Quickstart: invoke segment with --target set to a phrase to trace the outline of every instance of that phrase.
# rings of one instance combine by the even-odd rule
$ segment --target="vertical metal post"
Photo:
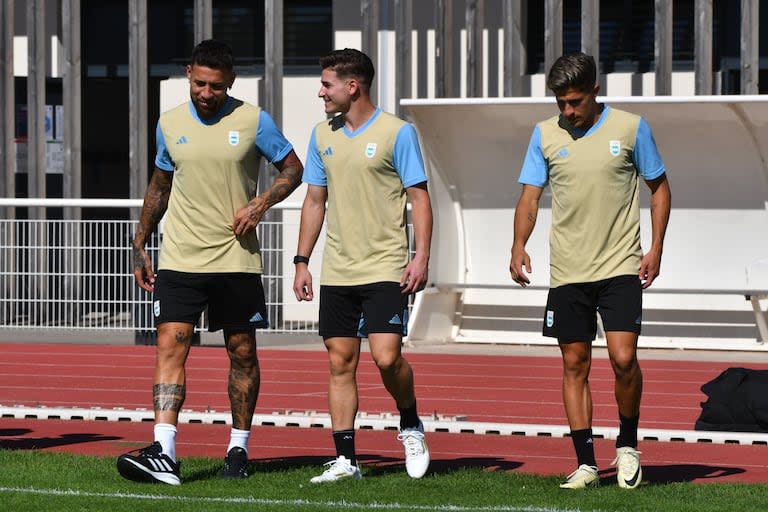
[[[82,194],[82,117],[81,102],[82,98],[81,75],[81,0],[62,0],[62,40],[65,58],[63,74],[63,90],[64,134],[59,136],[63,138],[64,154],[63,196],[69,198],[80,198]],[[80,312],[77,305],[82,297],[82,287],[85,281],[81,278],[82,256],[79,250],[64,250],[62,257],[62,265],[67,271],[61,276],[61,284],[58,294],[64,299],[62,307],[68,318],[79,318]],[[62,237],[64,247],[82,247],[81,224],[75,222],[64,226]],[[82,215],[82,207],[64,208],[64,219],[80,221]]]
[[[80,198],[82,194],[82,135],[81,130],[82,122],[81,101],[82,97],[81,76],[81,25],[80,20],[81,8],[81,0],[62,0],[62,34],[65,56],[63,79],[63,89],[64,133],[63,140],[65,157],[63,183],[63,196],[71,198]],[[66,208],[65,213],[67,219],[80,219],[80,208]]]
[[[502,10],[504,33],[504,96],[523,96],[524,92],[523,85],[523,79],[525,72],[526,51],[525,46],[525,17],[523,13],[522,0],[503,0]]]
[[[563,49],[563,11],[562,0],[546,0],[545,7],[545,26],[544,39],[545,55],[544,70],[545,76],[549,71],[555,60],[561,56]]]
[[[377,73],[376,77],[378,78],[378,58],[379,36],[380,14],[380,4],[379,0],[361,0],[360,6],[361,10],[362,28],[362,46],[361,51],[369,56]],[[377,100],[377,88],[375,85],[376,79],[374,79],[374,84],[371,84],[370,96],[373,103],[376,104]]]
[[[282,127],[283,97],[283,79],[284,33],[283,22],[284,4],[283,0],[265,0],[265,88],[265,97],[262,103],[263,108],[271,115],[278,127]],[[262,260],[265,270],[263,284],[267,297],[273,297],[279,305],[283,303],[282,289],[279,278],[269,276],[280,276],[284,274],[279,253],[270,253],[262,252]],[[258,235],[261,240],[272,239],[276,247],[283,247],[282,228],[282,210],[267,210],[259,228]],[[274,167],[268,165],[262,160],[257,187],[260,192],[268,188],[273,180]],[[282,310],[277,310],[270,321],[275,325],[279,325]]]
[[[14,16],[14,0],[0,0],[0,164],[4,170],[0,179],[0,197],[15,198],[15,177],[16,171],[15,148],[15,104],[13,58]],[[0,269],[18,269],[16,258],[16,230],[5,223],[0,230]],[[17,272],[7,272],[6,276],[0,276],[0,292],[10,298],[17,285]],[[0,208],[1,219],[11,220],[15,218],[15,208],[9,206]],[[5,322],[13,315],[3,307],[0,311],[0,316]]]
[[[695,28],[695,50],[694,57],[695,79],[695,94],[700,95],[709,95],[713,93],[712,86],[712,0],[696,0],[694,8]]]
[[[27,126],[28,158],[27,162],[28,194],[30,198],[46,198],[46,171],[45,98],[46,59],[45,0],[27,0],[26,20],[28,47],[27,105]],[[31,266],[36,267],[39,273],[20,285],[28,288],[35,300],[31,301],[28,313],[34,323],[44,321],[49,289],[47,281],[40,276],[48,269],[48,251],[39,251],[29,257],[27,263]],[[44,222],[32,223],[28,240],[39,247],[48,247],[48,229]],[[43,221],[47,215],[44,207],[31,207],[29,211],[29,218]]]
[[[194,32],[194,44],[198,44],[200,42],[211,38],[213,33],[212,12],[212,0],[194,0],[193,14]]]
[[[15,150],[15,103],[13,63],[14,9],[15,0],[1,0],[0,5],[0,142],[0,164],[4,170],[4,176],[0,178],[0,197],[15,197],[15,175],[16,171]],[[9,219],[14,217],[12,207],[6,207],[3,218]]]
[[[600,17],[599,0],[582,0],[581,5],[581,51],[594,57],[597,68],[598,82],[600,75],[599,35],[600,23]]]
[[[282,94],[283,72],[283,0],[265,0],[265,96],[263,106],[275,121],[278,127],[282,127]]]
[[[142,198],[148,182],[148,114],[147,110],[148,94],[147,78],[148,74],[147,41],[147,0],[129,0],[129,7],[129,152],[130,174],[129,186],[130,198]],[[131,209],[131,217],[136,220],[139,212],[135,209]]]
[[[481,97],[483,93],[483,40],[484,18],[484,0],[466,0],[466,9],[467,55],[467,97]]]
[[[503,78],[503,96],[522,96],[527,92],[523,85],[523,79],[525,75],[525,64],[527,59],[526,44],[526,25],[523,10],[523,0],[503,0],[504,61]]]
[[[759,0],[741,0],[741,33],[740,42],[741,94],[758,94],[759,61]]]
[[[672,54],[672,31],[673,21],[672,0],[655,0],[655,41],[654,45],[655,67],[655,95],[671,95]]]
[[[410,98],[412,95],[412,75],[411,71],[412,59],[412,46],[411,42],[412,32],[412,8],[410,0],[394,0],[395,18],[395,45],[396,49],[395,68],[396,77],[395,96],[395,114],[399,117],[401,112],[400,101],[403,98]]]
[[[435,73],[435,96],[440,98],[457,96],[454,84],[454,41],[453,18],[453,0],[436,0],[435,7],[435,18],[436,22],[435,35],[436,68]]]
[[[44,0],[28,0],[27,5],[28,65],[27,92],[28,162],[27,166],[28,180],[28,196],[32,198],[46,198],[46,150],[45,127],[45,99],[46,59],[45,44],[46,40]],[[30,208],[30,218],[41,219],[45,217],[45,209],[41,207]]]

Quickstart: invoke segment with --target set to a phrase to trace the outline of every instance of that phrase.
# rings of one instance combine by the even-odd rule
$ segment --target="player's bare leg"
[[[566,343],[559,343],[563,361],[563,378],[562,387],[563,401],[570,428],[572,441],[577,457],[577,469],[568,475],[565,481],[560,484],[560,488],[577,489],[599,485],[599,480],[592,436],[592,398],[589,383],[589,376],[591,368],[592,346],[591,341],[578,341]]]
[[[373,359],[378,368],[385,387],[395,401],[400,414],[400,433],[397,439],[403,443],[405,453],[406,469],[409,475],[414,478],[421,478],[427,471],[430,461],[430,456],[425,437],[423,424],[418,417],[415,392],[413,371],[409,363],[402,356],[402,338],[401,334],[385,333],[370,333],[369,338],[369,344]]]

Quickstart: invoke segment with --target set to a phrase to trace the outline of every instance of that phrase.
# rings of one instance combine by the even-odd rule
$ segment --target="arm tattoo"
[[[133,269],[139,269],[144,267],[145,262],[142,254],[139,248],[133,245],[132,249]]]
[[[534,213],[529,213],[528,216],[528,220],[533,224],[535,224],[536,220],[536,215],[532,214]]]
[[[287,166],[283,169],[275,179],[271,188],[266,192],[265,201],[269,207],[283,200],[300,185],[303,171],[300,167]]]
[[[137,248],[143,248],[151,233],[155,231],[167,208],[172,186],[173,175],[164,171],[156,170],[147,189],[145,196],[134,243],[134,265],[143,266],[143,261],[137,253]]]
[[[185,400],[186,390],[186,385],[170,384],[155,384],[153,387],[153,405],[155,411],[170,411],[179,413]]]

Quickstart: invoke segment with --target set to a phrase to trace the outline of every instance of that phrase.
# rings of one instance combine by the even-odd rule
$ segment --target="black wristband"
[[[309,262],[309,257],[304,256],[296,255],[293,260],[293,263],[296,264],[303,263],[308,264]]]

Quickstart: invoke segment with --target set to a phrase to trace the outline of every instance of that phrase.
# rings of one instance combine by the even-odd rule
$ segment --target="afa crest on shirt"
[[[610,140],[609,143],[609,150],[611,155],[615,157],[619,155],[621,150],[621,144],[620,140]]]
[[[368,143],[366,147],[366,153],[365,153],[367,158],[374,158],[372,157],[376,155],[377,144],[375,143]]]
[[[239,142],[240,138],[240,136],[239,131],[229,131],[228,140],[230,145],[233,146],[237,146]]]

